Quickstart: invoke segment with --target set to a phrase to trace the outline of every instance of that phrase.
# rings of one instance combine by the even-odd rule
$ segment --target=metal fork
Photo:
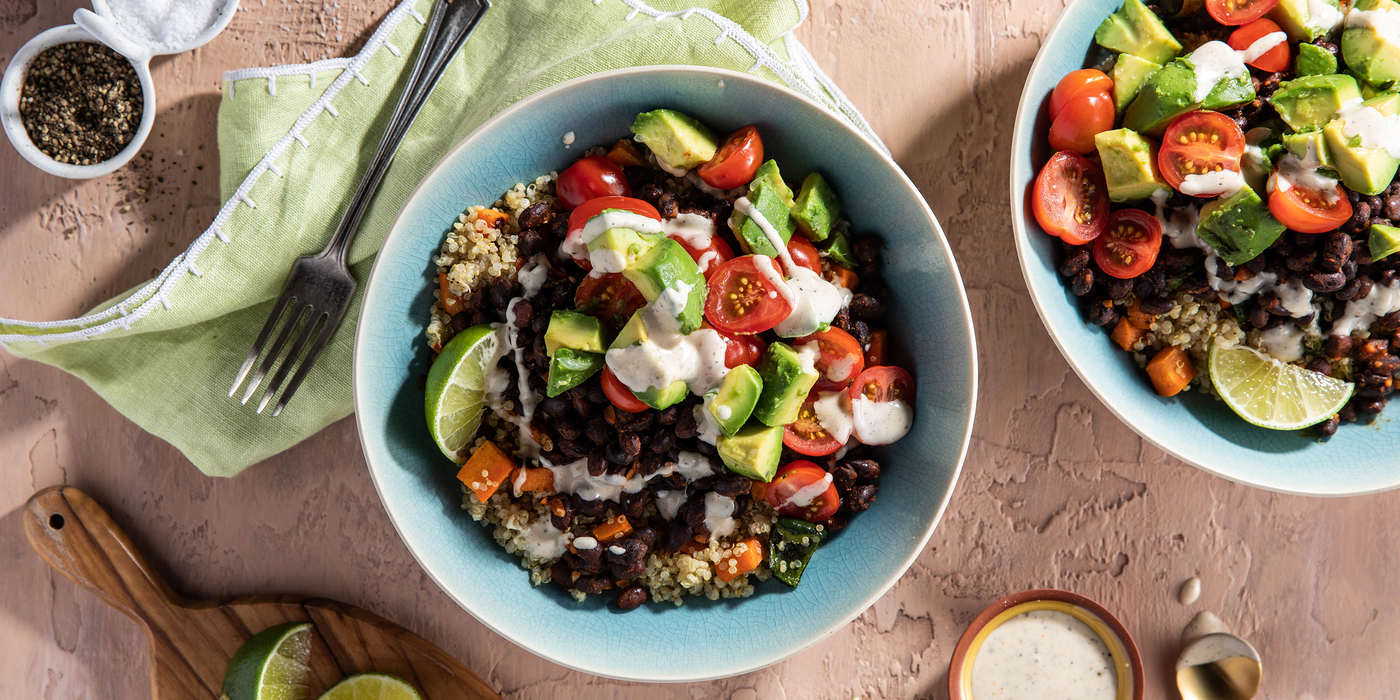
[[[340,324],[358,285],[346,265],[346,254],[364,212],[402,140],[445,69],[490,6],[489,0],[439,0],[430,16],[413,70],[379,145],[329,244],[322,252],[295,260],[282,292],[229,389],[232,398],[249,373],[281,319],[287,319],[246,388],[240,403],[246,404],[271,369],[296,329],[296,338],[264,390],[256,411],[261,414],[293,368],[295,372],[271,412],[274,417],[281,413]],[[310,340],[310,346],[298,367],[297,361]]]

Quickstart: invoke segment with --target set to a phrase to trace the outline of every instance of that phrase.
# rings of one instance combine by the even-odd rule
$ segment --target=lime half
[[[321,695],[319,700],[423,700],[423,696],[408,682],[398,677],[382,673],[363,673],[346,677]]]
[[[1250,423],[1261,427],[1278,430],[1296,430],[1316,424],[1337,413],[1353,395],[1354,384],[1274,359],[1246,346],[1222,348],[1217,344],[1212,346],[1209,356],[1209,375],[1216,391],[1230,408]]]
[[[457,463],[464,462],[481,422],[485,404],[487,371],[499,357],[500,339],[491,326],[483,324],[466,329],[451,339],[433,363],[427,378],[425,413],[429,430],[443,454]]]
[[[309,696],[307,663],[311,654],[313,627],[311,623],[287,623],[266,629],[252,637],[237,650],[226,669],[221,696],[225,700],[301,700]]]

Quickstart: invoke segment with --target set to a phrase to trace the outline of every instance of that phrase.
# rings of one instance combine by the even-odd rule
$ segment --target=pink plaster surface
[[[950,235],[977,320],[983,382],[974,440],[957,492],[937,533],[908,574],[868,612],[828,640],[784,663],[743,677],[689,686],[643,686],[589,677],[546,662],[494,635],[453,604],[422,572],[394,533],[370,483],[351,420],[336,424],[302,445],[230,480],[207,479],[168,445],[137,429],[72,376],[0,353],[0,698],[138,698],[149,696],[145,643],[135,624],[50,570],[28,549],[17,511],[34,490],[61,482],[81,487],[105,504],[179,591],[196,598],[268,592],[309,593],[347,601],[399,621],[465,661],[509,699],[946,698],[947,663],[961,630],[985,605],[1008,593],[1041,585],[1068,589],[1096,598],[1134,631],[1147,665],[1147,698],[1176,698],[1170,675],[1180,629],[1198,610],[1212,610],[1257,646],[1266,661],[1262,698],[1391,698],[1400,695],[1400,627],[1394,593],[1400,590],[1400,493],[1327,501],[1271,494],[1234,485],[1181,464],[1138,438],[1098,403],[1053,348],[1027,297],[1014,261],[1005,195],[1011,126],[1020,89],[1035,52],[1064,3],[1039,0],[815,0],[800,37],[869,119],[929,201]],[[227,32],[201,50],[155,62],[161,104],[145,163],[84,183],[53,179],[26,165],[8,145],[0,146],[0,317],[66,318],[145,280],[195,237],[218,209],[215,128],[219,76],[224,69],[323,58],[353,51],[390,6],[389,0],[246,0]],[[40,30],[66,23],[80,0],[0,0],[0,64]],[[1201,600],[1187,607],[1175,601],[1179,584],[1197,574],[1203,581]]]

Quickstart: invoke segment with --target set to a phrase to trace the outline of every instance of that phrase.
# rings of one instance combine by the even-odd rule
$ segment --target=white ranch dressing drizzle
[[[684,308],[689,290],[668,288],[654,301],[638,312],[649,336],[644,342],[607,351],[604,361],[622,383],[635,392],[642,392],[654,388],[663,388],[678,380],[687,382],[693,394],[703,395],[719,384],[729,371],[724,362],[726,343],[718,333],[710,329],[698,329],[687,335],[679,334],[675,316]]]
[[[1331,334],[1336,335],[1349,335],[1358,329],[1368,327],[1381,316],[1395,311],[1400,310],[1400,283],[1393,283],[1389,286],[1376,284],[1365,297],[1348,301],[1343,314],[1334,321]]]
[[[1342,112],[1339,118],[1343,120],[1342,126],[1343,134],[1349,138],[1360,138],[1362,147],[1384,150],[1393,158],[1400,158],[1400,114],[1386,117],[1375,106],[1366,106],[1362,107],[1358,105]],[[1397,22],[1400,22],[1400,12],[1394,12]],[[1400,36],[1395,41],[1400,44]]]
[[[1343,20],[1343,15],[1342,11],[1325,0],[1308,0],[1309,17],[1303,25],[1308,28],[1325,32],[1330,32],[1338,26]]]
[[[697,189],[709,195],[718,199],[732,199],[732,194],[744,188],[739,188],[729,191],[721,190],[710,185],[701,178],[697,171],[692,170],[686,173],[684,179]]]
[[[512,299],[506,308],[506,324],[493,323],[495,349],[487,362],[486,391],[487,404],[491,410],[517,426],[517,444],[519,453],[526,457],[538,457],[540,449],[529,426],[541,397],[530,388],[528,380],[529,371],[524,364],[524,348],[518,344],[518,331],[515,326],[515,307],[537,294],[547,277],[548,268],[542,261],[542,256],[538,255],[525,262],[516,275],[522,287],[523,296]],[[507,353],[511,354],[517,369],[517,387],[519,395],[518,411],[506,411],[504,395],[510,384],[509,374],[497,364]],[[517,492],[523,477],[523,469],[516,479]]]
[[[698,428],[697,438],[702,441],[714,445],[717,441],[721,434],[720,427],[715,417],[710,410],[714,400],[715,395],[707,394],[702,404],[696,406],[692,409],[695,417]]]
[[[731,517],[734,513],[736,504],[734,499],[711,491],[707,493],[704,500],[705,510],[704,522],[712,540],[732,535],[737,528],[737,522]]]
[[[689,170],[685,168],[676,168],[671,166],[659,158],[654,158],[656,165],[661,169],[671,175],[678,178],[685,178]]]
[[[1306,331],[1293,323],[1284,323],[1275,327],[1262,331],[1260,338],[1261,342],[1261,349],[1270,356],[1283,362],[1293,362],[1301,359],[1304,355],[1303,340]]]
[[[1347,13],[1345,25],[1347,29],[1356,28],[1371,28],[1391,43],[1400,43],[1400,11],[1389,10],[1387,5],[1383,5],[1383,9],[1365,11],[1367,10],[1352,9]]]
[[[793,507],[801,509],[809,506],[827,491],[833,481],[833,475],[829,472],[824,474],[823,478],[813,483],[803,487],[793,492],[777,506],[777,510]]]
[[[662,221],[662,227],[667,236],[680,239],[693,248],[702,249],[710,245],[713,237],[718,230],[712,218],[691,212],[681,212],[676,217]]]
[[[829,365],[826,371],[825,378],[834,382],[840,382],[852,378],[851,372],[857,360],[862,358],[855,354],[847,354]],[[811,348],[810,352],[814,352],[818,358],[820,354],[820,343],[815,338],[804,343],[792,345],[800,353],[804,352],[803,348]]]
[[[913,407],[901,399],[876,402],[861,394],[851,402],[852,421],[855,434],[860,441],[868,445],[879,445],[890,444],[900,439],[909,432],[913,421]]]
[[[1281,158],[1275,172],[1269,177],[1267,189],[1270,194],[1276,190],[1286,192],[1295,186],[1320,193],[1329,204],[1335,203],[1341,196],[1337,190],[1338,181],[1319,172],[1321,162],[1317,155],[1315,141],[1309,140],[1307,144],[1307,152],[1305,157],[1301,159],[1291,153],[1287,153]]]
[[[560,558],[567,549],[569,542],[569,534],[554,527],[550,518],[541,518],[520,533],[526,551],[531,555],[538,558],[548,560]]]
[[[818,401],[814,402],[813,409],[819,424],[837,441],[844,444],[849,440],[854,426],[848,392],[844,391],[836,392],[820,392]]]
[[[972,667],[972,697],[978,700],[1112,700],[1118,695],[1117,676],[1112,655],[1103,639],[1086,624],[1073,616],[1057,610],[1033,610],[1007,619],[989,633],[978,652]]]
[[[823,279],[819,273],[795,264],[780,235],[761,213],[754,208],[746,197],[741,197],[734,202],[735,212],[740,212],[752,219],[764,233],[771,246],[775,249],[788,275],[786,289],[778,289],[793,307],[788,317],[773,329],[781,337],[801,337],[816,332],[825,323],[830,323],[853,296],[851,291]],[[781,282],[781,275],[776,275],[769,260],[759,271],[772,283],[775,276]],[[757,255],[754,263],[759,262]]]
[[[588,460],[584,458],[562,465],[556,465],[544,458],[540,458],[541,465],[553,473],[553,492],[575,494],[584,500],[591,501],[605,500],[617,502],[623,494],[633,494],[642,491],[650,480],[675,473],[681,475],[687,484],[714,473],[707,457],[698,453],[681,451],[676,463],[668,463],[650,475],[633,474],[630,478],[623,474],[605,474],[595,477],[588,472]],[[516,496],[520,495],[518,483],[516,484]]]
[[[628,228],[641,233],[663,233],[663,222],[647,216],[624,210],[615,209],[603,212],[587,221],[577,236],[567,236],[560,247],[561,252],[576,259],[589,259],[588,245],[610,228]]]
[[[1205,173],[1193,173],[1186,175],[1178,190],[1185,194],[1193,196],[1220,196],[1227,197],[1232,196],[1246,186],[1246,181],[1242,173],[1222,168],[1221,170]]]
[[[1224,78],[1239,79],[1248,77],[1249,73],[1246,64],[1256,60],[1272,49],[1287,41],[1287,34],[1281,31],[1268,34],[1255,41],[1245,50],[1239,51],[1220,41],[1210,41],[1198,48],[1186,57],[1194,68],[1197,84],[1192,100],[1198,103],[1203,102]]]
[[[588,536],[581,536],[575,538],[572,543],[575,549],[582,550],[590,550],[598,547],[598,542],[594,537]]]
[[[685,502],[685,490],[679,491],[659,491],[655,493],[655,502],[657,506],[659,514],[666,520],[673,520],[677,516],[679,509]]]

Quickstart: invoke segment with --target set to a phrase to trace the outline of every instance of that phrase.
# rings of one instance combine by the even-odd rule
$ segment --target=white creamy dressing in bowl
[[[851,401],[852,423],[855,433],[862,443],[869,445],[881,445],[890,444],[902,438],[910,430],[913,420],[913,406],[902,400],[882,401],[876,402],[863,395]]]
[[[1058,610],[1045,609],[1028,611],[1005,620],[988,634],[977,651],[971,673],[972,700],[1113,700],[1118,697],[1118,680],[1115,661],[1105,641],[1088,625],[1074,616]]]
[[[755,209],[746,197],[740,197],[734,203],[735,211],[748,216],[763,232],[778,255],[788,276],[786,282],[767,256],[755,256],[755,263],[769,284],[792,305],[792,310],[787,318],[773,329],[782,337],[802,337],[818,331],[822,324],[829,324],[854,295],[851,291],[823,279],[820,274],[796,264],[789,253],[780,235],[762,213]]]

